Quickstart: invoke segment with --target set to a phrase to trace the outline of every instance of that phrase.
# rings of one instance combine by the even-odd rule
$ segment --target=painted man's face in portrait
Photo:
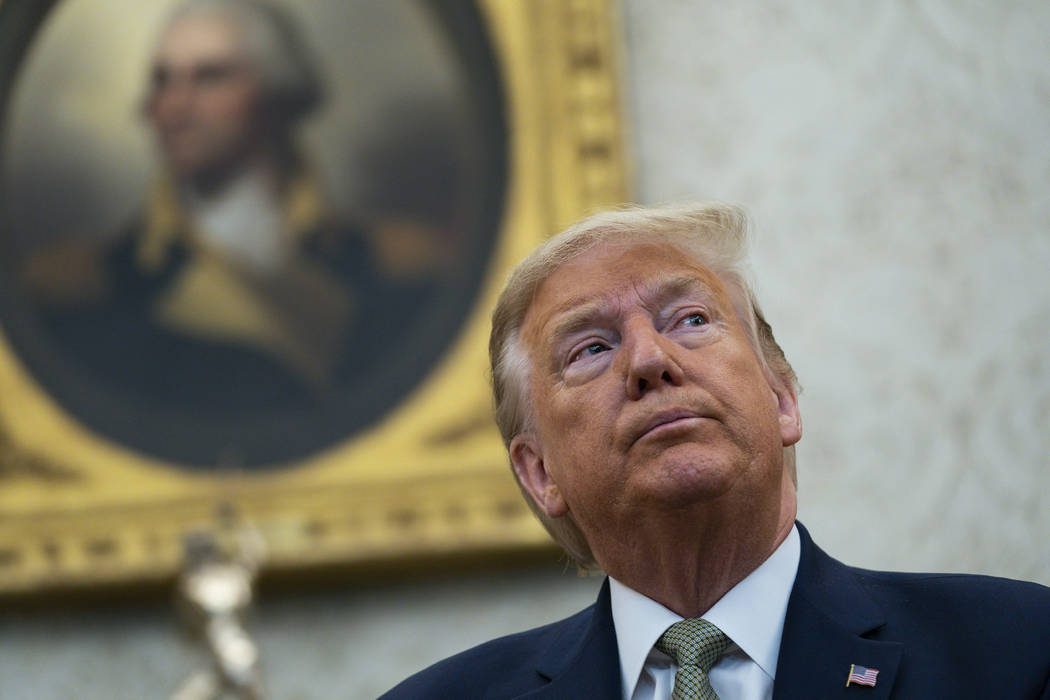
[[[236,169],[259,143],[263,87],[257,70],[247,59],[243,50],[242,30],[231,21],[220,16],[197,15],[178,20],[165,31],[154,55],[150,93],[145,105],[145,114],[155,132],[159,147],[168,166],[177,177],[199,178],[222,174]]]

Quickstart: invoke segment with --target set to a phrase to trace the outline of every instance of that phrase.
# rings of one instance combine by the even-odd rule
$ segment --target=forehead
[[[156,61],[178,64],[191,64],[204,61],[225,60],[240,56],[242,52],[242,29],[232,18],[219,14],[194,14],[177,19],[165,29],[160,39],[155,56]]]
[[[729,303],[725,286],[714,272],[695,258],[668,242],[650,241],[641,243],[613,243],[601,244],[575,257],[558,267],[540,286],[526,313],[523,331],[530,340],[535,341],[550,333],[565,317],[578,317],[589,312],[604,313],[624,301],[626,294],[642,303],[658,303],[662,296],[684,292],[705,292],[715,303]]]

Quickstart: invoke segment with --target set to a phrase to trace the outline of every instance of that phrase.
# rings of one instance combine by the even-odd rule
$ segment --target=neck
[[[786,476],[779,504],[773,503],[770,508],[763,508],[753,500],[748,503],[712,503],[677,513],[650,515],[635,520],[632,538],[593,548],[599,563],[610,576],[686,618],[698,617],[708,610],[730,590],[768,559],[790,533],[796,513],[795,489]]]
[[[275,171],[266,164],[261,162],[247,164],[235,172],[228,173],[220,180],[211,181],[208,186],[202,187],[199,179],[193,179],[184,183],[181,189],[184,204],[193,209],[220,206],[243,197],[246,192],[255,192],[276,200],[279,193],[278,179]]]
[[[183,180],[184,190],[193,197],[202,201],[220,199],[245,179],[253,179],[265,182],[266,186],[276,193],[283,184],[282,175],[290,170],[291,159],[283,155],[283,149],[273,148],[260,148],[231,162],[203,170],[187,176]]]

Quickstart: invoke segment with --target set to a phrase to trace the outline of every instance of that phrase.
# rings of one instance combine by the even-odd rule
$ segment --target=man
[[[171,331],[210,342],[256,349],[309,384],[322,385],[331,372],[340,334],[350,319],[352,301],[337,274],[307,254],[303,247],[338,234],[320,222],[321,187],[300,157],[293,138],[295,126],[315,108],[321,97],[320,84],[304,46],[288,17],[270,5],[243,0],[191,0],[176,8],[162,31],[154,53],[149,92],[143,109],[167,168],[167,176],[155,190],[143,233],[128,242],[131,274],[147,278],[174,261],[173,250],[189,246],[212,254],[188,254],[188,263],[159,291],[153,304],[154,318]],[[328,246],[346,243],[329,239]]]
[[[746,220],[737,208],[713,205],[650,210],[634,209],[596,214],[543,244],[514,271],[494,311],[490,350],[497,417],[516,477],[531,506],[557,541],[581,564],[601,567],[609,576],[595,605],[564,621],[482,645],[422,671],[384,696],[393,698],[622,698],[632,700],[774,698],[1050,698],[1050,590],[1041,586],[986,577],[883,573],[850,568],[825,555],[795,520],[794,444],[802,437],[795,378],[742,273]]]
[[[364,231],[334,216],[317,174],[302,155],[295,139],[300,123],[314,112],[323,97],[320,80],[303,39],[288,14],[261,0],[185,0],[170,13],[155,44],[143,111],[164,166],[143,212],[105,247],[90,244],[88,251],[45,251],[27,264],[26,283],[43,308],[46,328],[88,371],[136,395],[180,409],[228,411],[279,405],[314,404],[330,397],[332,387],[380,360],[394,318],[414,307],[427,284],[392,279]]]

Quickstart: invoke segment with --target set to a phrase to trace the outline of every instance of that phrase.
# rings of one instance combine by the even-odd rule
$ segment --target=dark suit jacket
[[[982,576],[875,572],[846,566],[820,551],[800,524],[801,556],[798,573],[788,604],[773,693],[774,700],[874,699],[957,700],[1050,700],[1050,589],[1036,584]],[[382,700],[429,699],[620,699],[621,693],[618,653],[607,581],[594,605],[567,619],[544,627],[491,641],[438,663],[413,676],[384,695]],[[877,686],[845,685],[851,664],[878,669]]]

